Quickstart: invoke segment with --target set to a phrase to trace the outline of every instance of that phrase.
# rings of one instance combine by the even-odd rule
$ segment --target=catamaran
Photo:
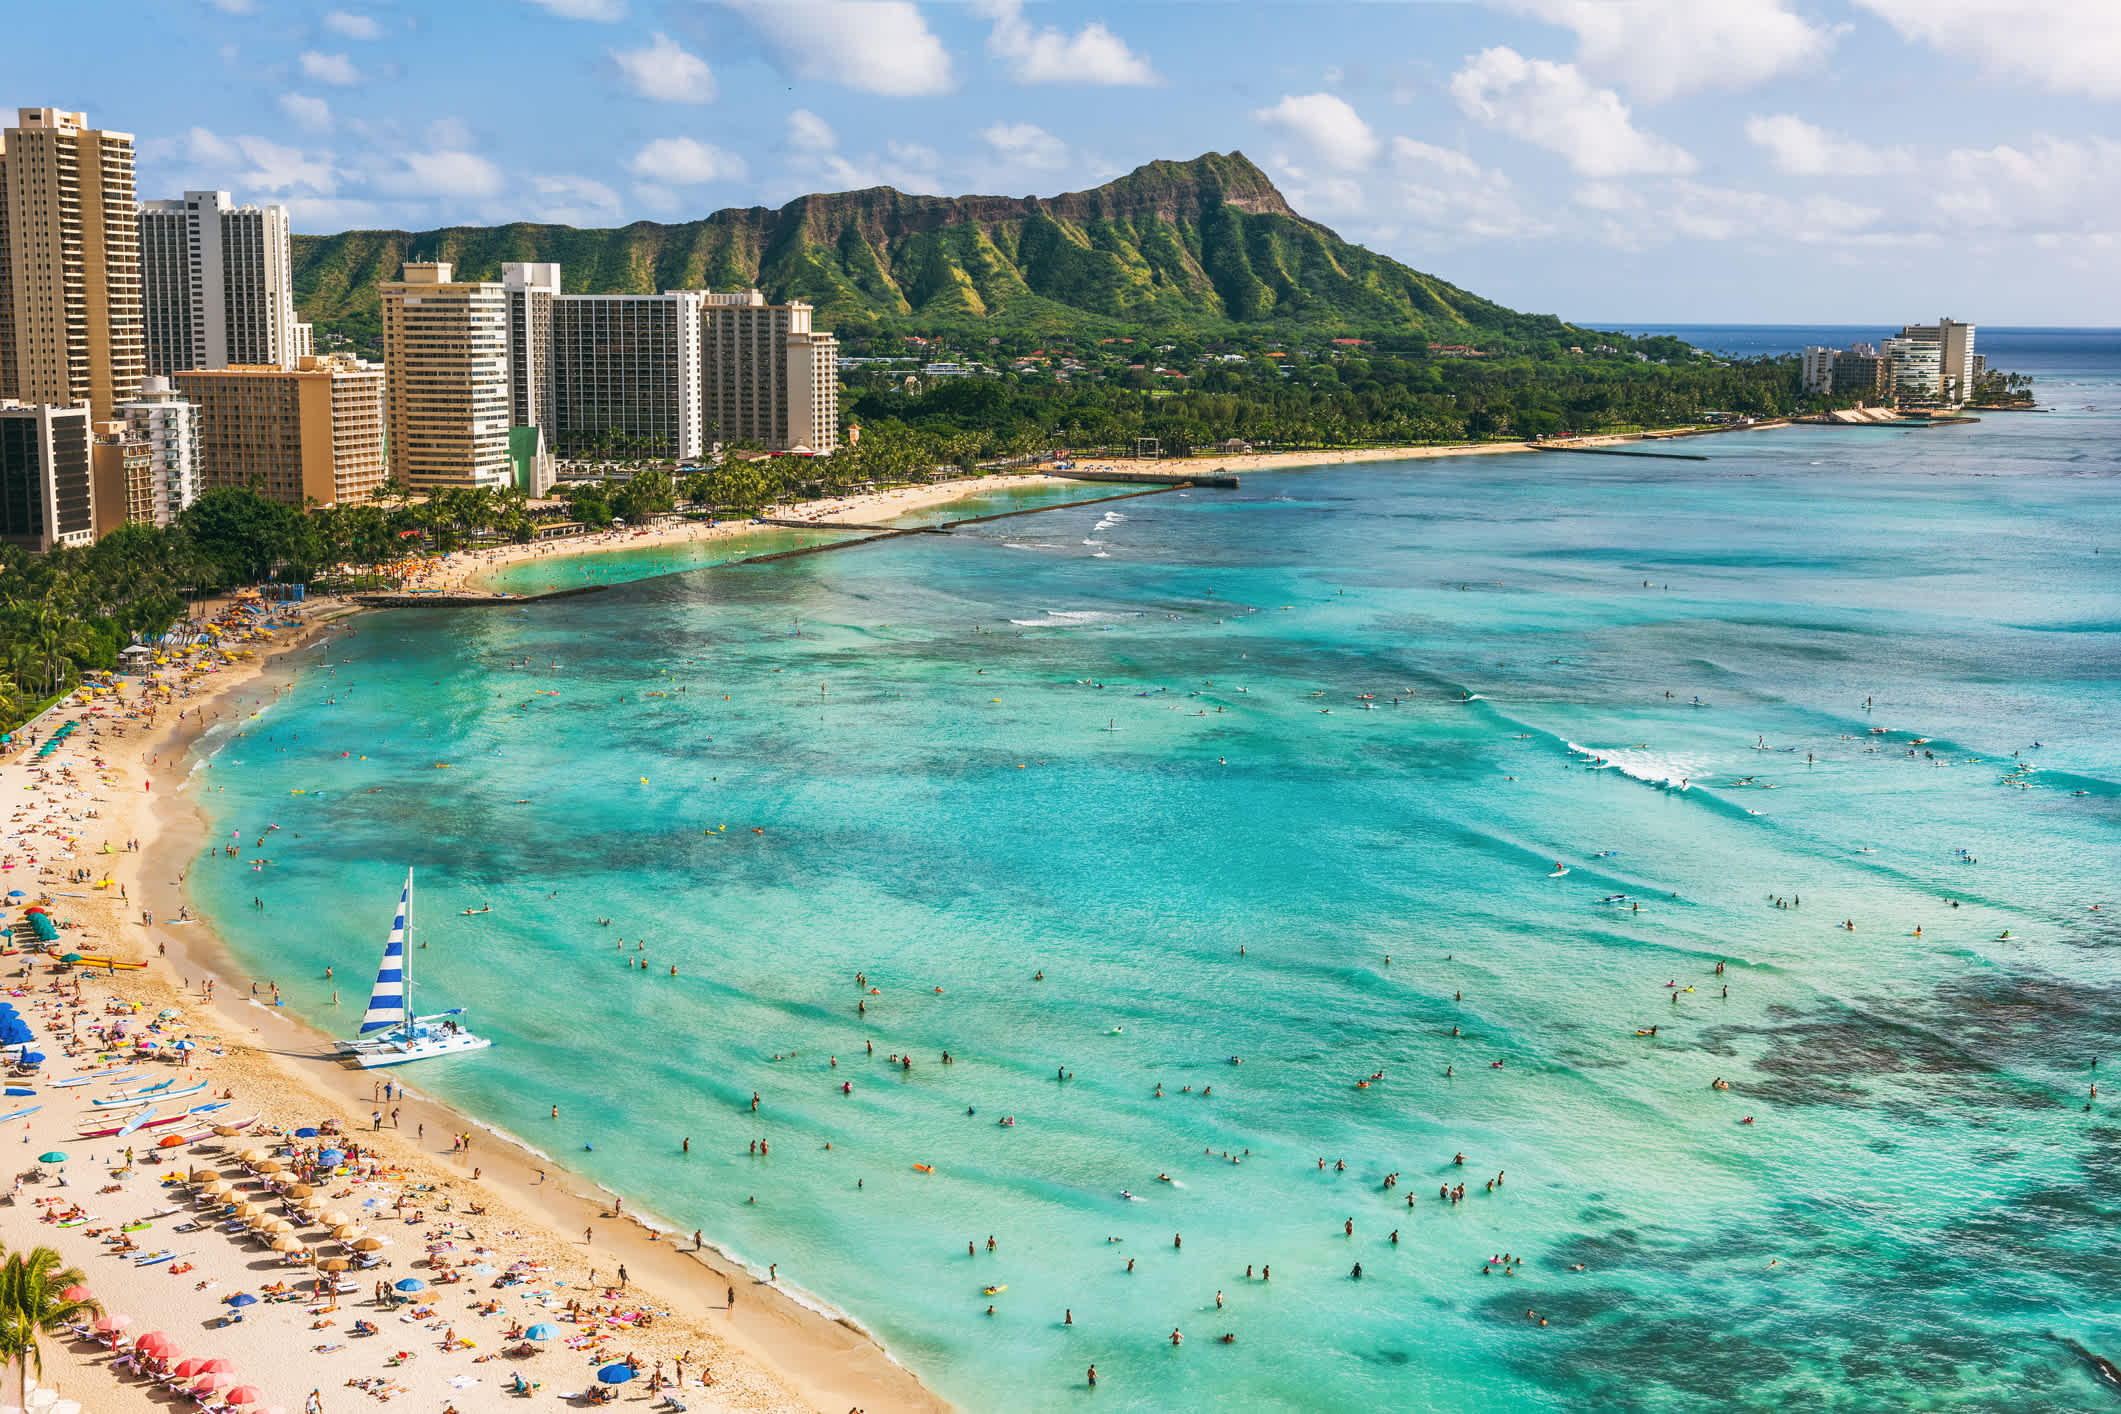
[[[412,1012],[407,948],[413,877],[409,869],[374,987],[356,1038],[341,1043],[340,1053],[364,1068],[375,1068],[487,1048],[492,1041],[472,1034],[456,1019],[464,1014],[463,1007],[424,1016]]]

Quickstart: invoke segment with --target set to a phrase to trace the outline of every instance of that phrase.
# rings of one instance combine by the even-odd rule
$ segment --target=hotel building
[[[83,546],[93,543],[97,533],[93,491],[91,412],[86,405],[65,407],[0,399],[0,542],[43,553],[60,544]]]
[[[761,291],[727,293],[701,292],[703,412],[709,438],[725,442],[752,441],[768,449],[831,452],[838,444],[837,343],[831,333],[812,329],[812,306],[802,302],[768,306]]]
[[[292,505],[338,505],[365,501],[386,478],[385,370],[346,355],[306,356],[292,370],[268,366],[186,371],[172,381],[197,407],[200,490],[258,484],[262,495]]]
[[[290,228],[287,209],[280,205],[234,207],[227,191],[187,191],[181,199],[141,203],[138,225],[145,328],[145,371],[151,375],[243,365],[291,367],[301,352],[291,286]]]
[[[154,500],[152,457],[146,438],[134,434],[123,420],[94,424],[91,458],[95,535],[98,539],[129,523],[153,524]]]
[[[86,402],[97,420],[108,420],[117,405],[136,396],[144,369],[143,334],[132,134],[88,128],[86,114],[47,108],[18,109],[18,125],[0,133],[0,292],[8,312],[0,331],[0,396],[66,408]]]
[[[561,458],[617,457],[692,460],[702,455],[700,302],[695,292],[673,292],[655,295],[563,295],[552,301],[550,365],[554,391],[552,421],[546,429],[553,452]]]
[[[144,379],[139,397],[118,409],[129,431],[145,442],[149,450],[153,488],[153,524],[166,527],[199,493],[199,408],[176,391],[169,378],[150,376]]]
[[[500,282],[454,282],[449,263],[407,262],[401,280],[381,285],[387,422],[392,468],[414,490],[507,485],[512,479],[507,299]]]

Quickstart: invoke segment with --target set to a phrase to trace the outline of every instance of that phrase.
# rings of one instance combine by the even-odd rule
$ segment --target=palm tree
[[[103,1307],[92,1297],[66,1301],[61,1293],[86,1281],[81,1269],[61,1266],[63,1259],[55,1250],[40,1245],[28,1254],[10,1254],[0,1272],[0,1356],[17,1367],[17,1407],[27,1407],[27,1384],[32,1368],[40,1380],[43,1374],[40,1337],[56,1333],[65,1324],[85,1314],[100,1315]]]

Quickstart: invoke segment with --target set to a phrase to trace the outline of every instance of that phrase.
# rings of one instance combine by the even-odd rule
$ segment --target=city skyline
[[[148,8],[105,4],[11,18],[17,62],[0,71],[0,100],[92,111],[96,123],[137,135],[143,201],[220,188],[242,202],[284,202],[299,233],[542,220],[585,226],[694,219],[719,209],[878,184],[939,194],[1052,194],[1096,185],[1145,161],[1238,149],[1257,160],[1303,214],[1356,241],[1505,303],[1583,322],[1898,322],[1905,309],[1948,303],[1987,325],[2121,323],[2107,252],[2121,223],[2111,197],[2121,144],[2106,136],[2121,83],[2121,20],[2087,0],[2045,0],[2004,13],[1962,0],[1731,0],[1494,0],[1494,4],[1118,5],[890,0],[479,0],[443,7],[383,0],[268,7],[249,0],[165,0]],[[104,43],[76,42],[86,18]]]

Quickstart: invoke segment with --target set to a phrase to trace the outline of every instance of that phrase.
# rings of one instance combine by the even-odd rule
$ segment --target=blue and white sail
[[[405,976],[407,927],[413,873],[409,870],[368,1006],[359,1029],[359,1035],[367,1036],[379,1031],[402,1027],[408,1019]]]

